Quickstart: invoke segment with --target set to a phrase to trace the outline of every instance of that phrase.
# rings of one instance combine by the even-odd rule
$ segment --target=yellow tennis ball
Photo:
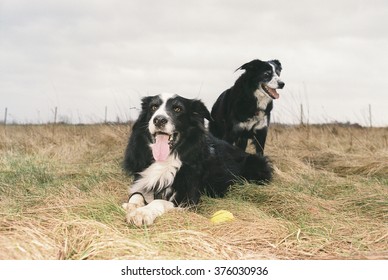
[[[234,220],[234,217],[232,213],[226,210],[220,210],[216,212],[215,212],[210,219],[211,222],[215,223],[219,223],[226,222]]]

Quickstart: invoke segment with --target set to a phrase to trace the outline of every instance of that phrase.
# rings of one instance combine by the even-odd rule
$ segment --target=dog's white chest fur
[[[268,120],[267,116],[264,111],[272,100],[268,95],[264,93],[259,89],[257,89],[254,93],[255,96],[257,100],[257,114],[251,118],[250,118],[244,122],[238,123],[236,128],[234,129],[241,130],[245,130],[250,131],[254,129],[255,130],[259,130],[264,128],[268,126]]]
[[[142,193],[145,197],[148,193],[151,194],[157,193],[166,189],[166,193],[168,194],[172,191],[167,189],[173,184],[176,173],[178,172],[182,165],[182,163],[178,156],[174,154],[171,154],[166,161],[160,162],[155,162],[142,172],[140,173],[141,177],[131,186],[130,191],[132,194],[137,192]],[[153,198],[146,197],[146,200],[152,200]]]
[[[268,105],[272,100],[273,99],[266,94],[267,93],[262,92],[262,90],[258,89],[254,92],[254,96],[256,97],[257,101],[257,108],[261,110],[266,110],[266,109]]]

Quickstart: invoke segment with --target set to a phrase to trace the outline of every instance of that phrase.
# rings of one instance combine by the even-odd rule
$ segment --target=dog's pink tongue
[[[268,88],[271,95],[274,99],[277,99],[281,96],[277,93],[276,89]]]
[[[160,134],[156,135],[156,143],[151,145],[153,156],[156,161],[165,161],[168,157],[170,153],[170,148],[168,143],[169,139],[169,136],[164,134]]]

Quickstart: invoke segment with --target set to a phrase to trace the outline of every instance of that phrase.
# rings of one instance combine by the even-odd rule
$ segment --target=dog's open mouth
[[[276,89],[271,88],[264,84],[262,84],[262,87],[265,92],[272,98],[274,99],[278,99],[279,98],[279,94],[277,93]]]
[[[153,156],[156,161],[165,161],[168,157],[171,151],[178,140],[179,136],[180,135],[176,132],[172,134],[168,134],[163,132],[156,132],[153,136],[154,143],[151,146]]]

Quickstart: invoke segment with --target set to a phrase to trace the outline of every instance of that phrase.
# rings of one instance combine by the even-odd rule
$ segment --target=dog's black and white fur
[[[133,183],[129,190],[130,197],[128,203],[122,204],[127,212],[126,218],[128,222],[138,226],[152,224],[156,217],[177,206],[183,207],[197,204],[202,193],[214,196],[223,196],[231,184],[239,178],[256,181],[262,183],[270,181],[272,174],[272,168],[267,158],[261,156],[248,154],[222,140],[217,139],[205,130],[204,119],[210,119],[210,113],[200,100],[187,99],[177,95],[166,94],[142,98],[142,110],[133,127],[125,153],[124,166],[125,170],[135,175]]]
[[[248,139],[252,139],[256,149],[257,154],[263,154],[266,140],[268,127],[270,122],[270,113],[273,107],[273,100],[280,97],[275,89],[282,89],[285,84],[279,78],[282,67],[278,60],[264,61],[258,60],[254,60],[243,65],[236,70],[245,70],[245,72],[238,78],[233,86],[222,93],[212,107],[211,115],[213,120],[209,124],[209,130],[213,135],[239,147],[243,150],[247,148]]]

